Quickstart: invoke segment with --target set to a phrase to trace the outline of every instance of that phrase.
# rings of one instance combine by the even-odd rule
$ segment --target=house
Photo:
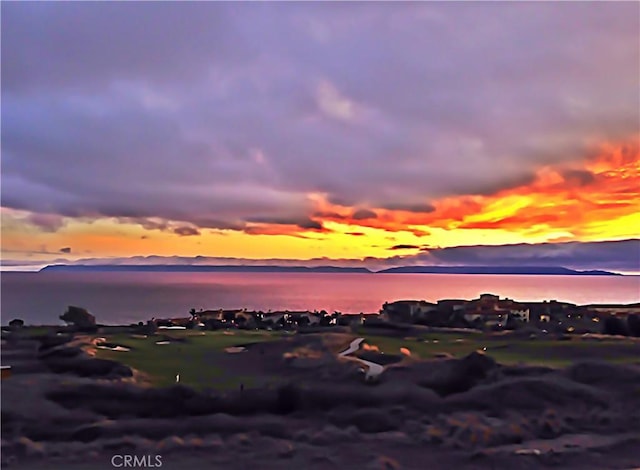
[[[202,310],[196,313],[196,316],[202,321],[210,319],[213,319],[221,321],[234,321],[236,314],[247,311],[244,309],[235,309],[229,310],[219,309],[217,310]]]
[[[486,327],[490,328],[495,327],[502,328],[506,327],[508,319],[511,311],[507,310],[490,308],[483,308],[477,305],[475,306],[471,306],[464,314],[464,319],[467,323],[475,325],[478,327]]]
[[[420,319],[437,310],[437,305],[423,300],[401,300],[390,303],[385,303],[380,311],[381,319],[392,322],[403,323],[412,323]]]
[[[501,329],[506,327],[510,312],[509,310],[496,310],[487,314],[483,315],[484,325],[490,328],[496,328]]]
[[[240,327],[251,329],[257,328],[257,323],[255,314],[245,311],[241,311],[234,314],[234,322]]]
[[[471,323],[477,323],[480,319],[485,323],[494,323],[499,326],[506,323],[507,320],[523,323],[529,323],[530,319],[530,311],[528,307],[509,298],[501,299],[497,295],[489,294],[483,294],[477,299],[471,300],[467,305],[465,311],[465,320]]]
[[[629,314],[640,313],[640,303],[636,303],[634,304],[621,305],[615,304],[598,304],[586,305],[585,308],[597,313],[600,315],[613,315],[619,317],[625,317],[629,315]]]
[[[297,324],[297,326],[316,326],[320,324],[322,317],[321,313],[316,313],[308,311],[295,311],[291,312],[288,312],[289,317],[293,323]]]
[[[478,301],[482,303],[493,304],[495,304],[499,302],[499,296],[492,294],[481,294],[479,297]]]
[[[445,299],[443,300],[437,300],[437,306],[438,310],[445,312],[457,312],[465,310],[466,306],[468,302],[467,300],[457,299]]]
[[[516,308],[510,310],[510,316],[515,320],[522,323],[529,323],[530,319],[530,312],[528,308],[522,308],[520,309]]]

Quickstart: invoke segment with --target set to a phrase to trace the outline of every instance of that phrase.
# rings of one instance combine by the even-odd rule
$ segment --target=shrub
[[[389,413],[378,409],[362,409],[354,412],[350,417],[349,422],[355,425],[361,432],[368,433],[377,433],[389,431],[397,429],[398,424]]]
[[[627,318],[627,327],[630,335],[637,337],[640,337],[640,314],[630,314]]]
[[[23,327],[24,325],[24,321],[21,319],[14,319],[9,322],[9,327],[12,329],[18,329]]]
[[[67,323],[71,323],[80,329],[90,329],[96,326],[95,317],[91,314],[85,309],[80,307],[69,306],[66,312],[58,317]]]
[[[293,384],[287,384],[278,388],[276,402],[276,411],[280,414],[289,414],[297,410],[300,406],[300,401],[301,397],[299,388]]]
[[[610,316],[605,319],[603,326],[603,334],[610,335],[618,335],[627,336],[628,334],[627,328],[625,323],[619,318],[614,316]]]

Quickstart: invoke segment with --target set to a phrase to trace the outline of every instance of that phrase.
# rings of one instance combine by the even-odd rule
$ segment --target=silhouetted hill
[[[364,267],[347,267],[325,266],[314,267],[294,266],[244,265],[127,265],[99,265],[79,264],[77,265],[50,265],[43,268],[39,272],[161,272],[221,272],[244,273],[375,273]],[[386,269],[377,272],[383,274],[406,273],[445,274],[477,274],[530,275],[588,275],[611,276],[620,274],[600,270],[584,271],[578,271],[562,267],[508,266],[404,266]]]
[[[562,267],[546,267],[524,266],[407,266],[405,267],[395,267],[379,271],[379,273],[408,273],[443,274],[490,274],[521,275],[605,275],[607,276],[620,274],[599,270],[585,271],[578,271]]]
[[[222,266],[206,265],[94,265],[83,265],[50,265],[41,269],[40,272],[146,272],[229,272],[252,273],[371,273],[371,271],[365,268],[338,267],[328,266],[313,267],[295,266],[274,266],[226,265]]]

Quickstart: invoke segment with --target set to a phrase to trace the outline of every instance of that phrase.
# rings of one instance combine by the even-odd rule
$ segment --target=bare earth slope
[[[640,466],[640,458],[635,451],[640,444],[640,370],[637,366],[585,361],[564,369],[499,365],[488,356],[475,353],[461,359],[401,362],[387,369],[378,384],[364,385],[356,363],[337,358],[334,346],[349,340],[304,336],[266,343],[244,358],[252,361],[269,360],[269,375],[282,377],[281,384],[226,391],[198,391],[179,385],[156,389],[138,385],[135,372],[116,363],[91,361],[75,338],[70,341],[16,340],[3,344],[3,361],[10,357],[17,366],[13,376],[2,381],[2,463],[9,468],[113,469],[111,459],[118,455],[161,456],[162,468],[288,469],[359,468],[571,468],[626,469]]]

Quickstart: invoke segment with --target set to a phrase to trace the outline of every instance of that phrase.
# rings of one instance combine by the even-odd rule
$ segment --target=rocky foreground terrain
[[[565,369],[500,365],[487,355],[475,353],[461,359],[403,362],[387,369],[378,384],[364,384],[354,361],[342,361],[326,349],[327,342],[319,335],[285,340],[262,346],[254,359],[248,351],[246,361],[268,360],[284,380],[277,386],[220,392],[214,390],[203,392],[179,385],[161,389],[142,386],[136,372],[118,363],[93,358],[90,354],[91,339],[68,336],[45,336],[34,339],[10,339],[2,344],[3,362],[10,360],[16,373],[2,381],[2,468],[114,468],[111,459],[116,455],[161,456],[162,468],[234,468],[286,469],[365,468],[569,468],[628,469],[640,466],[640,367],[583,361]],[[295,354],[300,349],[307,351],[304,359]]]

